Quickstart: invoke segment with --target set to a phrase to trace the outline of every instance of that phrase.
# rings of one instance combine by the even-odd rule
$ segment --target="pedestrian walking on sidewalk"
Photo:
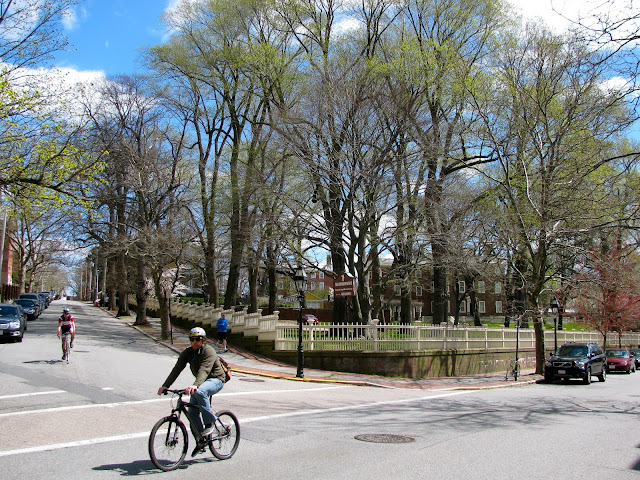
[[[223,349],[223,353],[228,351],[227,346],[227,339],[228,321],[224,312],[223,312],[218,320],[216,325],[217,327],[218,340],[217,345]]]

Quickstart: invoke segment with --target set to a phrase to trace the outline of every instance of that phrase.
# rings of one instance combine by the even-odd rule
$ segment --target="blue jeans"
[[[191,395],[189,404],[190,403],[197,405],[197,407],[188,406],[188,412],[190,417],[195,426],[198,430],[198,432],[202,432],[204,428],[203,423],[200,418],[200,412],[205,425],[206,424],[214,423],[216,417],[212,411],[209,399],[209,396],[217,393],[224,387],[224,382],[217,378],[213,378],[207,380],[200,385],[196,391]]]

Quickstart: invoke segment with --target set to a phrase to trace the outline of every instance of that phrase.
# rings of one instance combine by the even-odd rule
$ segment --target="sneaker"
[[[205,425],[205,428],[201,433],[202,436],[205,437],[209,435],[214,431],[214,428],[213,424],[209,424]]]
[[[200,453],[204,453],[205,451],[205,445],[203,445],[198,442],[197,442],[196,446],[193,451],[192,450],[191,456],[194,457]]]
[[[228,352],[228,350],[226,347],[223,351],[223,353],[226,352]]]
[[[62,358],[63,362],[66,358],[66,355],[63,354]]]
[[[73,348],[73,343],[70,343],[70,348]]]

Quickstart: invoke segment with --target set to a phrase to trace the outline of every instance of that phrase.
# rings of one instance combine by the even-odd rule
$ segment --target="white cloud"
[[[573,24],[569,19],[576,19],[583,8],[586,0],[509,0],[517,12],[521,13],[524,19],[540,19],[556,32],[566,31]]]
[[[87,9],[83,7],[80,7],[76,9],[69,9],[64,12],[61,19],[61,23],[66,31],[71,31],[77,28],[79,24],[87,19],[88,15]]]

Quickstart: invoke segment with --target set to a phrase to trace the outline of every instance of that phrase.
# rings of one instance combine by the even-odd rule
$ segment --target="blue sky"
[[[71,44],[69,51],[57,53],[55,62],[55,66],[82,72],[102,72],[108,75],[133,73],[140,70],[141,66],[137,62],[141,48],[162,43],[166,35],[160,20],[162,14],[167,8],[176,4],[179,0],[82,0],[65,20],[65,31]],[[552,2],[558,3],[558,0],[508,0],[528,17],[542,15],[551,24],[557,23],[559,17],[551,11]],[[585,0],[562,0],[562,5],[580,5]]]
[[[55,66],[81,71],[101,71],[108,75],[130,73],[141,70],[137,61],[141,47],[159,44],[163,41],[163,32],[160,17],[169,4],[176,3],[169,0],[83,0],[65,21],[65,32],[71,44],[69,51],[58,53],[55,62]]]

